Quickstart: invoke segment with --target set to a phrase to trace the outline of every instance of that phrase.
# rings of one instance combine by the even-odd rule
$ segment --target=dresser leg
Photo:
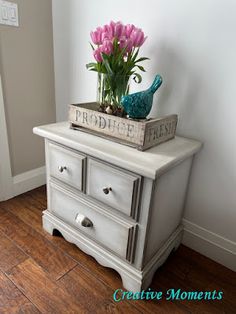
[[[43,225],[43,229],[46,231],[51,235],[53,235],[54,226],[53,225],[50,221],[43,216],[42,219]]]
[[[142,289],[142,280],[137,278],[131,277],[129,274],[125,273],[119,272],[122,279],[122,284],[125,289],[132,292],[140,292]],[[122,290],[122,285],[121,288]]]

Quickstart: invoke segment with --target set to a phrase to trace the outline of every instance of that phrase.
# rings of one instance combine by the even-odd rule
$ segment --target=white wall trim
[[[13,192],[14,196],[21,194],[36,188],[45,184],[46,184],[46,170],[45,166],[39,168],[31,170],[13,177]]]
[[[199,226],[183,218],[184,229],[184,233],[182,242],[183,244],[200,253],[227,267],[236,272],[236,243],[221,236]]]
[[[8,138],[6,122],[5,113],[3,94],[1,75],[0,77],[0,201],[2,201],[8,199],[12,197],[12,179],[11,166],[9,149]]]

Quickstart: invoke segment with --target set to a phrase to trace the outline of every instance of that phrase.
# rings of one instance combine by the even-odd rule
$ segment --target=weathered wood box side
[[[177,115],[169,115],[164,117],[146,120],[142,120],[138,121],[106,114],[98,111],[99,104],[95,103],[85,103],[83,104],[77,104],[69,105],[69,119],[72,128],[91,133],[119,142],[119,143],[135,147],[140,150],[145,150],[151,147],[171,139],[175,136],[177,121]]]

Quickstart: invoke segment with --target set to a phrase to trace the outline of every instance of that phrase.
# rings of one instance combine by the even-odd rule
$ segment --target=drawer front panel
[[[54,177],[65,183],[70,185],[76,188],[81,191],[83,190],[83,180],[85,168],[85,162],[86,158],[82,155],[69,149],[66,149],[58,145],[49,142],[48,148],[49,152],[48,151],[49,161],[49,174]]]
[[[83,199],[81,199],[75,195],[52,183],[50,185],[50,207],[49,209],[52,213],[79,230],[84,234],[106,248],[112,251],[119,256],[131,262],[132,262],[134,247],[136,224],[124,221],[123,219],[119,219],[108,214],[100,208],[93,206],[93,207]]]
[[[87,170],[87,180],[86,193],[92,197],[134,218],[136,217],[137,209],[137,200],[139,192],[141,178],[137,176],[110,166],[98,161],[92,159],[88,159]]]

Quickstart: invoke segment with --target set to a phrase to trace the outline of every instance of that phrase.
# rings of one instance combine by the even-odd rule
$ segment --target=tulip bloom
[[[112,20],[108,26],[109,26],[110,33],[111,31],[112,39],[114,36],[114,31],[116,23],[113,21]]]
[[[111,54],[113,51],[113,43],[111,41],[107,40],[106,39],[101,47],[100,45],[101,52],[102,52],[108,55],[112,55]]]
[[[102,43],[106,40],[112,40],[113,38],[112,30],[109,25],[104,25],[102,29],[101,37],[101,41]]]
[[[98,48],[95,50],[94,50],[93,54],[96,61],[98,62],[102,62],[103,61],[101,53],[102,52],[100,47]]]
[[[138,51],[146,39],[144,33],[141,29],[132,24],[127,24],[125,25],[119,21],[118,22],[110,21],[110,23],[100,27],[98,27],[93,31],[90,34],[92,41],[93,55],[97,63],[92,62],[86,65],[89,70],[96,71],[100,73],[112,73],[130,76],[132,74],[140,78],[141,76],[135,71],[145,71],[143,67],[138,64],[138,63],[149,58],[142,58],[139,62]]]
[[[130,38],[130,36],[133,30],[137,29],[136,28],[133,24],[127,24],[125,27],[125,32],[126,38]]]
[[[126,53],[131,52],[133,48],[139,47],[143,44],[146,39],[143,32],[140,28],[135,27],[133,24],[129,24],[125,25],[121,22],[117,22],[111,21],[110,23],[105,25],[102,27],[97,27],[96,30],[90,33],[91,38],[93,43],[98,46],[103,46],[103,53],[110,55],[114,49],[111,49],[111,43],[113,44],[115,38],[121,50],[122,49],[127,46]],[[99,55],[99,52],[96,52],[95,55]]]
[[[91,38],[94,44],[98,45],[102,44],[102,35],[103,31],[101,27],[98,27],[95,31],[90,33]]]
[[[120,48],[122,49],[126,48],[125,51],[125,52],[130,53],[134,46],[133,40],[132,42],[132,39],[126,39],[124,36],[120,41]]]
[[[134,29],[131,34],[130,37],[133,41],[134,45],[134,47],[139,47],[143,44],[146,39],[146,37],[144,37],[144,34],[142,30],[140,29]]]
[[[125,29],[124,25],[120,22],[117,22],[114,27],[114,38],[115,36],[118,40],[123,36]]]

